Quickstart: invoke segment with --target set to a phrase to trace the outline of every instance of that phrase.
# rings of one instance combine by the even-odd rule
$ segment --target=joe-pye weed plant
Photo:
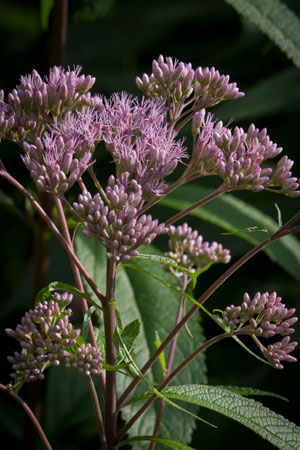
[[[222,195],[239,190],[268,191],[295,198],[300,196],[299,181],[291,172],[293,163],[269,137],[266,129],[259,130],[252,123],[247,130],[223,123],[209,111],[222,101],[237,100],[244,95],[230,79],[213,68],[193,68],[191,64],[160,56],[152,65],[152,73],[135,80],[145,96],[140,100],[123,91],[108,98],[90,93],[95,78],[81,74],[81,68],[53,67],[44,79],[36,71],[21,77],[20,84],[6,97],[1,91],[0,114],[1,138],[17,143],[22,151],[21,157],[35,184],[36,192],[29,192],[1,162],[0,175],[24,195],[60,242],[70,259],[76,286],[69,285],[60,280],[51,283],[38,293],[34,307],[25,313],[15,330],[6,329],[6,333],[20,343],[20,350],[8,357],[12,366],[11,381],[0,388],[14,397],[28,414],[47,449],[52,449],[44,431],[29,407],[21,398],[23,384],[44,379],[47,368],[63,363],[66,370],[79,371],[87,382],[97,422],[101,450],[116,449],[130,443],[141,448],[148,440],[150,450],[158,444],[175,449],[188,449],[194,420],[203,420],[196,407],[201,406],[223,414],[245,425],[278,448],[295,449],[300,447],[300,431],[298,427],[248,396],[269,394],[248,388],[206,385],[202,352],[223,339],[234,340],[253,356],[277,370],[296,360],[292,353],[297,344],[291,337],[297,319],[294,312],[276,292],[254,292],[252,282],[247,292],[241,292],[239,305],[228,304],[224,311],[206,301],[238,269],[261,250],[282,237],[299,232],[300,211],[274,231],[257,226],[252,228],[266,232],[267,238],[230,266],[230,251],[217,242],[209,242],[186,222],[188,213]],[[162,202],[178,187],[214,175],[220,180],[217,188],[161,223],[150,214],[152,205]],[[193,294],[197,283],[214,263],[228,265],[221,276],[198,298]],[[104,181],[100,170],[95,170],[95,147],[102,142],[111,156],[112,174]],[[220,327],[217,335],[205,341],[195,318],[201,311]],[[72,300],[74,295],[81,299],[83,322],[80,330],[72,322]],[[169,235],[169,247],[163,257],[150,244],[161,234]],[[156,351],[151,355],[142,351],[139,342],[145,338],[146,331],[156,343]],[[41,192],[47,193],[54,202],[51,216],[44,210],[39,200]],[[193,382],[177,382],[187,365],[193,366]],[[172,319],[172,329],[163,328],[163,321],[152,325],[158,314]],[[176,181],[167,185],[166,179],[181,163],[182,169]],[[181,431],[176,429],[178,411],[182,414],[183,444],[176,440]],[[181,133],[184,129],[192,135],[192,147],[189,153]],[[139,312],[140,302],[150,304],[142,324]],[[140,287],[134,291],[129,285],[128,277]]]

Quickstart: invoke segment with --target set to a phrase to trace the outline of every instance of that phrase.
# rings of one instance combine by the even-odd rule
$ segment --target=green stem
[[[24,410],[27,415],[30,419],[33,425],[41,439],[43,443],[46,450],[52,450],[52,448],[41,426],[36,417],[28,405],[16,392],[4,385],[0,384],[0,389],[13,397],[20,405]]]

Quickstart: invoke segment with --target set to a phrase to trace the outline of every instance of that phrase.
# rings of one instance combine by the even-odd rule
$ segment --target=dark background
[[[151,72],[151,61],[161,53],[198,66],[215,66],[221,73],[228,74],[246,94],[246,98],[213,110],[225,123],[235,116],[235,124],[247,128],[253,120],[258,128],[267,127],[272,140],[284,147],[284,153],[295,160],[294,173],[300,175],[299,143],[300,73],[274,43],[255,26],[238,15],[234,9],[222,0],[171,0],[144,2],[136,0],[114,0],[103,2],[99,17],[94,10],[88,18],[96,20],[83,22],[82,1],[70,1],[65,65],[83,65],[83,73],[95,76],[97,80],[92,91],[108,95],[115,91],[125,90],[140,96],[135,84],[135,76]],[[7,327],[15,327],[25,310],[31,305],[34,251],[34,235],[27,222],[20,219],[2,197],[4,206],[1,210],[1,299],[0,322],[1,344],[1,382],[5,384],[9,381],[9,366],[5,358],[15,348],[3,331]],[[0,87],[9,93],[18,82],[20,75],[30,73],[34,68],[46,75],[49,52],[49,33],[41,29],[39,2],[32,1],[0,0],[0,31],[1,53]],[[226,384],[255,387],[276,392],[290,399],[289,405],[276,399],[264,399],[264,403],[299,425],[299,390],[298,386],[299,364],[286,364],[284,371],[277,371],[259,363],[231,342],[224,342],[209,350],[207,354],[209,384]],[[209,306],[221,308],[232,303],[239,303],[243,291],[277,291],[289,307],[296,306],[299,301],[299,284],[268,259],[265,254],[259,254],[236,273],[213,297]],[[209,412],[205,417],[220,425],[217,431],[201,425],[195,431],[192,446],[196,449],[240,448],[249,449],[256,445],[266,449],[273,447],[242,426]],[[2,443],[7,436],[8,448],[21,448],[23,415],[13,401],[0,393],[0,424]],[[270,194],[245,192],[237,196],[276,218],[274,202],[279,205],[285,221],[299,208],[299,199],[290,199]],[[221,236],[222,230],[207,223],[200,223],[193,219],[189,223],[198,229],[207,240],[217,239],[230,249],[235,260],[251,247],[235,236]],[[28,187],[30,183],[26,169],[21,161],[19,147],[4,141],[1,145],[1,156],[7,168]],[[65,255],[54,239],[50,241],[51,262],[48,279],[72,282],[71,272]],[[73,431],[71,426],[65,436],[69,443],[65,448],[89,448],[98,443],[96,437],[79,429]],[[29,207],[22,198],[2,179],[0,189],[12,197],[21,211]],[[104,178],[110,170],[108,155],[100,152],[98,165]],[[223,271],[217,267],[209,273],[199,292]],[[300,17],[300,4],[297,0],[284,2]],[[217,330],[204,319],[207,335],[212,336]],[[155,214],[162,217],[168,216],[168,210],[156,207]],[[60,440],[53,448],[58,449],[63,445]],[[294,340],[300,340],[297,330]]]

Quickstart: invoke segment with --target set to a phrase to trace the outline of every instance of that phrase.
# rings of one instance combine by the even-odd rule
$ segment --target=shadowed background
[[[106,95],[123,90],[141,96],[135,84],[135,76],[151,72],[151,62],[161,54],[192,63],[194,68],[198,66],[215,66],[221,73],[228,74],[246,94],[245,98],[216,107],[211,111],[226,123],[234,117],[236,125],[247,128],[253,121],[258,128],[267,127],[270,138],[284,148],[284,153],[295,161],[294,174],[300,176],[299,144],[300,72],[278,47],[254,25],[242,17],[223,0],[171,0],[144,2],[136,0],[108,0],[96,3],[94,9],[87,8],[94,2],[71,1],[69,7],[65,65],[81,65],[84,73],[97,77],[92,92]],[[21,212],[29,208],[20,196],[4,181],[0,179],[1,223],[1,301],[0,324],[1,346],[1,382],[6,384],[9,380],[10,367],[5,357],[15,350],[14,343],[2,332],[5,327],[15,327],[25,310],[31,305],[34,273],[34,234],[29,225],[12,205],[6,195],[10,195]],[[8,94],[18,83],[19,77],[36,69],[42,74],[47,74],[50,42],[48,30],[41,23],[39,4],[35,1],[0,0],[0,26],[1,60],[0,87]],[[208,378],[209,384],[225,384],[256,387],[278,393],[291,399],[289,405],[276,399],[265,399],[264,403],[298,424],[297,407],[299,400],[298,378],[299,364],[286,364],[284,371],[277,371],[259,363],[232,342],[223,342],[207,351]],[[245,290],[251,293],[276,290],[290,308],[299,304],[299,283],[262,253],[237,272],[206,304],[212,309],[239,303]],[[273,448],[245,428],[216,414],[203,412],[204,417],[219,426],[217,432],[201,423],[196,428],[191,446],[197,449],[216,449],[228,446],[232,449],[251,448],[256,445],[263,445],[265,449]],[[77,418],[62,425],[53,423],[51,436],[55,449],[84,449],[98,444],[88,398],[86,403],[73,413]],[[3,443],[7,436],[8,448],[27,448],[23,436],[23,413],[5,394],[0,394],[0,426]],[[284,222],[299,209],[299,199],[291,199],[268,193],[241,192],[235,195],[276,219],[275,201],[281,210]],[[236,236],[221,236],[223,229],[191,217],[189,224],[200,231],[206,240],[217,240],[230,249],[235,260],[251,247]],[[71,271],[63,251],[54,239],[50,239],[50,265],[47,280],[72,282]],[[1,158],[9,170],[28,187],[32,186],[27,171],[20,158],[20,150],[15,144],[3,142],[1,146]],[[105,180],[112,169],[109,154],[101,146],[97,151],[97,174]],[[223,272],[223,267],[215,267],[208,272],[198,289],[199,294]],[[170,216],[170,210],[158,206],[153,211],[154,216],[164,219]],[[204,327],[209,338],[219,331],[203,317]],[[284,2],[300,17],[300,5],[297,0]],[[215,186],[215,180],[198,181],[203,185]],[[160,239],[157,245],[166,251],[166,240]],[[293,340],[299,340],[299,325]],[[41,395],[47,395],[43,386]],[[47,414],[42,411],[43,421]],[[55,418],[55,404],[52,413]]]

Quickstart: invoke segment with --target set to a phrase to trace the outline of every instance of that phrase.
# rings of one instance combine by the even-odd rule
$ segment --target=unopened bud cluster
[[[24,113],[37,118],[41,116],[46,122],[49,115],[49,120],[51,120],[51,115],[59,116],[76,103],[85,102],[85,95],[91,88],[95,82],[95,78],[90,76],[80,75],[82,69],[79,65],[73,69],[66,70],[61,67],[54,67],[50,69],[48,77],[42,78],[35,69],[30,75],[22,76],[20,80],[20,85],[15,88],[8,96],[8,104],[12,106],[15,111],[21,109]]]
[[[129,261],[130,257],[138,255],[137,247],[141,245],[149,245],[155,237],[159,234],[167,232],[167,228],[163,224],[159,224],[157,220],[153,220],[151,215],[142,215],[138,217],[138,212],[143,203],[142,192],[142,187],[138,184],[136,180],[130,180],[129,173],[126,172],[121,175],[120,179],[110,176],[106,190],[106,195],[110,205],[105,205],[99,193],[92,197],[90,193],[86,192],[78,196],[78,202],[72,204],[77,216],[77,220],[83,221],[84,229],[84,233],[89,237],[95,237],[104,245],[107,250],[107,257],[116,262],[124,262]]]
[[[144,99],[140,102],[127,94],[114,94],[107,102],[101,114],[103,129],[103,138],[116,163],[118,174],[126,172],[142,186],[144,199],[149,199],[155,196],[161,196],[167,187],[163,182],[164,178],[173,172],[178,164],[186,155],[182,140],[176,140],[176,133],[170,129],[166,123],[166,107],[150,99]]]
[[[69,320],[72,310],[68,307],[72,300],[72,295],[66,292],[62,294],[55,293],[49,302],[38,303],[34,309],[30,309],[21,320],[21,324],[17,325],[16,330],[8,329],[5,330],[7,334],[20,342],[22,349],[22,353],[14,352],[14,356],[9,356],[8,359],[12,364],[14,371],[10,376],[17,382],[28,382],[44,378],[44,371],[51,365],[58,366],[63,358],[71,357],[70,350],[73,346],[76,350],[76,342],[80,333],[80,329],[74,329]],[[98,356],[98,370],[101,370],[101,356],[97,349],[87,347],[91,353],[94,369],[96,356]]]
[[[194,101],[194,110],[198,110],[204,107],[214,106],[222,101],[238,99],[244,95],[237,87],[236,83],[229,83],[229,76],[221,75],[214,67],[210,68],[206,67],[205,68],[199,67],[193,70],[191,63],[180,62],[169,57],[165,59],[161,54],[158,59],[153,61],[152,68],[152,72],[149,76],[145,73],[142,78],[136,77],[137,86],[147,95],[155,99],[170,102],[173,110],[173,120],[177,118],[175,112],[179,104],[183,109],[185,100],[191,97]]]
[[[211,263],[228,263],[231,258],[229,250],[223,248],[222,244],[215,242],[211,243],[204,241],[202,236],[198,234],[198,230],[193,230],[187,223],[176,227],[170,225],[169,232],[170,239],[169,244],[170,251],[164,255],[175,260],[177,264],[194,272],[206,266]]]
[[[91,374],[98,375],[102,372],[102,367],[101,363],[103,360],[100,352],[98,348],[94,347],[89,343],[87,345],[83,344],[77,348],[74,354],[70,354],[66,355],[65,360],[65,367],[71,369],[76,370],[88,376],[93,375]]]
[[[276,157],[283,150],[270,140],[266,129],[258,130],[252,123],[246,132],[242,128],[236,127],[232,130],[223,125],[221,121],[215,123],[210,113],[205,116],[205,111],[201,110],[194,117],[192,129],[195,137],[192,159],[190,163],[190,171],[202,175],[214,174],[220,176],[224,181],[229,190],[246,189],[256,191],[267,190],[287,195],[291,197],[296,197],[300,195],[299,182],[292,174],[290,170],[294,162],[284,156],[279,160],[275,169],[265,167],[264,161]]]
[[[280,297],[278,297],[276,291],[270,294],[267,292],[263,293],[257,292],[252,300],[246,292],[244,295],[242,306],[236,306],[232,305],[226,308],[223,314],[223,321],[229,326],[231,330],[242,329],[244,328],[246,333],[262,338],[271,338],[277,335],[284,336],[284,340],[269,345],[266,349],[261,343],[260,349],[264,355],[275,368],[282,369],[281,361],[295,362],[296,358],[292,357],[289,353],[293,351],[297,344],[296,342],[290,343],[290,336],[295,330],[291,327],[298,321],[298,317],[292,317],[295,312],[294,308],[288,309],[282,302]]]

